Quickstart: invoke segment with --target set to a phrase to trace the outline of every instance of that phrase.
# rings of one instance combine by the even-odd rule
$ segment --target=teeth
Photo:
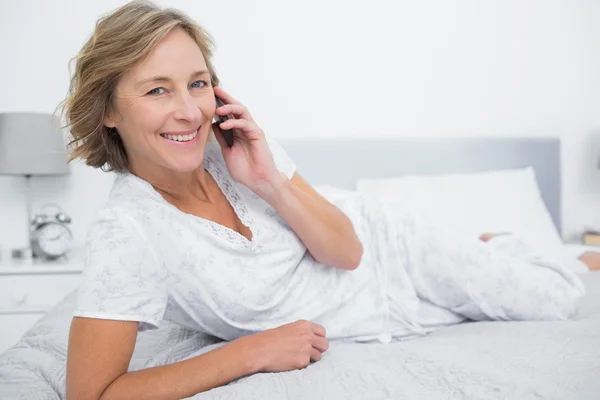
[[[161,136],[165,137],[170,140],[183,142],[192,140],[193,139],[197,136],[197,132],[196,130],[193,134],[187,135],[175,135],[165,134],[161,134]]]

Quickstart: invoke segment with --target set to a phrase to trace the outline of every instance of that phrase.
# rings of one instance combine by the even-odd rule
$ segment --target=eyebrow
[[[164,76],[155,76],[138,82],[135,86],[137,88],[141,87],[141,86],[150,82],[169,82],[172,80],[168,77]],[[206,74],[210,73],[209,72],[208,70],[202,70],[193,73],[190,75],[190,79]]]

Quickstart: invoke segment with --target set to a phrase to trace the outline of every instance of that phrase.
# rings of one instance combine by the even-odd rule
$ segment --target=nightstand
[[[0,354],[17,342],[20,338],[35,322],[78,286],[82,278],[83,257],[81,253],[73,252],[64,260],[50,262],[3,260],[0,264]]]

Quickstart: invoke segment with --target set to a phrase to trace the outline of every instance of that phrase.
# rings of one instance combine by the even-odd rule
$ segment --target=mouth
[[[173,134],[165,133],[161,133],[160,136],[170,141],[182,143],[190,142],[192,141],[197,137],[199,128],[198,129],[198,130],[189,131],[189,133]]]

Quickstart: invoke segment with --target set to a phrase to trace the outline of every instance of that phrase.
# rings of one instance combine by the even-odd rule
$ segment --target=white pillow
[[[520,236],[533,245],[543,248],[550,246],[561,246],[563,242],[554,224],[550,214],[541,196],[533,168],[526,168],[462,174],[448,174],[428,176],[407,176],[389,179],[378,179],[358,180],[357,185],[358,192],[367,192],[382,198],[393,207],[408,207],[432,218],[435,223],[440,224],[459,235],[475,238],[486,232],[511,232]]]

